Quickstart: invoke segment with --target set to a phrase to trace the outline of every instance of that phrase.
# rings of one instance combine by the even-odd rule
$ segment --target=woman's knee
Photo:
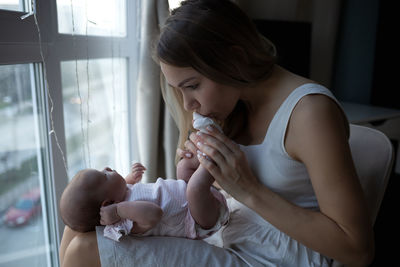
[[[82,233],[78,235],[74,238],[74,241],[78,247],[84,251],[91,250],[95,247],[97,248],[97,242],[96,233],[94,232],[88,232],[86,233]]]
[[[62,238],[60,245],[59,255],[60,259],[60,263],[62,264],[66,250],[69,247],[70,243],[79,233],[71,229],[67,226],[65,226]]]
[[[64,258],[63,267],[76,266],[76,267],[81,266],[101,266],[100,262],[97,243],[96,234],[95,232],[89,232],[87,233],[83,233],[76,236],[72,239],[66,251]]]

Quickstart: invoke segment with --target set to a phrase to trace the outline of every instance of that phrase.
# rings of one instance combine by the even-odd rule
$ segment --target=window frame
[[[42,155],[44,178],[42,187],[45,197],[47,214],[43,213],[43,217],[47,222],[49,234],[49,243],[55,245],[55,251],[51,252],[51,264],[55,266],[59,265],[58,251],[64,227],[58,211],[60,197],[69,180],[64,164],[63,157],[53,134],[43,134],[50,132],[53,124],[60,148],[65,155],[66,147],[64,124],[62,88],[61,81],[61,61],[68,60],[87,60],[101,58],[110,58],[121,57],[127,60],[127,75],[129,127],[130,160],[138,158],[137,149],[137,141],[135,129],[135,105],[136,101],[135,86],[138,71],[137,67],[140,37],[140,30],[139,25],[141,0],[132,1],[126,0],[126,37],[88,36],[84,35],[58,34],[57,7],[56,0],[33,0],[36,4],[36,17],[40,31],[41,43],[39,43],[39,36],[33,14],[22,21],[21,17],[28,12],[0,10],[0,65],[38,63],[34,64],[36,88],[44,88],[36,93],[36,108],[44,111],[44,121],[39,121],[42,134],[40,139],[41,145],[48,149]],[[50,120],[50,108],[54,109],[52,113],[53,121]],[[43,56],[45,64],[41,61]]]

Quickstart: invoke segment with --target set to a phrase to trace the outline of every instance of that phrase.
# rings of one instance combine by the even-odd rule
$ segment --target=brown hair
[[[63,222],[75,231],[82,232],[94,231],[96,226],[100,225],[100,210],[103,199],[101,198],[102,192],[97,192],[101,181],[100,176],[96,175],[88,175],[88,172],[96,170],[85,169],[79,172],[75,175],[62,194],[60,202],[60,212]]]
[[[268,78],[276,61],[276,53],[275,48],[271,42],[261,36],[248,16],[235,4],[227,0],[189,0],[181,2],[181,6],[172,11],[160,33],[155,52],[158,59],[164,63],[179,67],[191,67],[206,77],[218,83],[230,85],[236,87],[250,87],[263,80]],[[163,95],[180,130],[180,137],[179,146],[182,146],[184,141],[187,137],[187,132],[190,126],[191,115],[183,109],[182,97],[178,91],[172,92],[163,87]],[[230,136],[234,135],[231,126],[238,125],[238,114],[245,118],[246,111],[244,103],[239,103],[230,117],[236,123],[229,123],[229,117],[224,126],[228,131]]]

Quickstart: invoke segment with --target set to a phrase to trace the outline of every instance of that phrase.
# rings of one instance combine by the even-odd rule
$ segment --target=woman
[[[200,241],[154,237],[140,240],[131,239],[112,248],[113,253],[109,253],[104,240],[92,232],[77,236],[70,229],[66,228],[60,253],[64,266],[100,265],[99,253],[103,266],[110,257],[110,262],[123,261],[122,266],[131,264],[177,266],[203,265],[222,266],[329,266],[333,258],[347,265],[368,265],[373,258],[374,248],[372,228],[359,182],[352,160],[348,143],[349,127],[346,117],[330,91],[312,81],[294,74],[275,64],[275,51],[272,44],[260,36],[249,19],[236,5],[226,0],[189,0],[184,2],[169,17],[158,41],[156,55],[168,87],[164,89],[164,97],[178,123],[180,134],[178,156],[187,157],[198,155],[201,164],[210,172],[221,187],[232,196],[230,207],[233,211],[229,225],[221,232],[224,248],[212,246]],[[211,128],[208,133],[190,134],[190,140],[186,140],[190,128],[192,111],[222,122],[225,135]],[[197,150],[209,156],[204,157]]]

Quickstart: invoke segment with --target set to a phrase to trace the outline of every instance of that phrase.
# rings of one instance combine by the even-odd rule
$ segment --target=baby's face
[[[124,178],[114,170],[108,167],[107,167],[100,171],[99,172],[105,179],[103,183],[102,182],[102,186],[105,190],[106,193],[107,191],[108,198],[112,200],[116,203],[118,203],[125,200],[126,193],[127,189],[126,182]]]

